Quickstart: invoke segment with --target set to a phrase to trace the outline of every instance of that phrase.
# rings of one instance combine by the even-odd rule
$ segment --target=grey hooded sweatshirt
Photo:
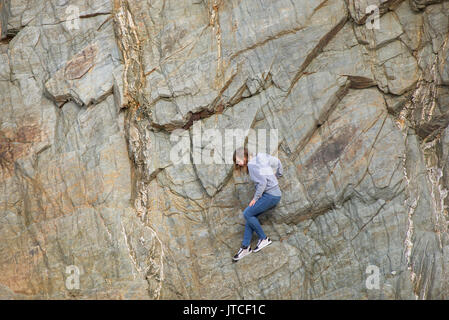
[[[253,199],[257,201],[261,197],[264,192],[274,196],[281,196],[281,190],[280,190],[277,178],[281,177],[283,174],[283,170],[282,165],[279,159],[268,154],[264,153],[259,153],[248,162],[248,171],[251,179],[255,184],[255,188],[256,190]]]

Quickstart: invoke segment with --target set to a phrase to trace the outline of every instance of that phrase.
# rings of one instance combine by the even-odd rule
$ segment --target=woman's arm
[[[255,194],[253,198],[254,201],[257,201],[262,195],[266,188],[267,182],[266,176],[262,174],[261,173],[259,167],[256,165],[249,164],[248,167],[249,174],[252,180],[254,181],[256,189]]]
[[[273,156],[269,155],[269,161],[271,166],[272,163],[272,167],[276,167],[276,171],[275,176],[278,178],[283,176],[283,169],[281,161],[277,158]]]
[[[278,159],[277,158],[278,164],[278,165],[276,173],[276,177],[278,178],[283,176],[283,169],[281,161]]]

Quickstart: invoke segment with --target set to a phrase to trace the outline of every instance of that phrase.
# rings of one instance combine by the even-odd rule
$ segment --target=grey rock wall
[[[0,40],[6,38],[7,34],[7,27],[9,12],[8,13],[9,7],[9,1],[5,0],[1,0],[3,1],[0,1]]]
[[[0,297],[4,299],[353,299],[449,299],[449,249],[447,204],[449,145],[449,71],[448,67],[449,1],[394,0],[211,0],[207,1],[89,0],[59,1],[20,0],[0,3],[0,111]],[[247,177],[233,172],[232,165],[196,163],[191,149],[184,164],[176,164],[170,155],[176,144],[172,135],[183,128],[182,138],[193,144],[196,127],[224,132],[228,129],[278,129],[276,149],[285,169],[280,184],[284,196],[278,206],[260,217],[265,231],[274,241],[271,246],[234,264],[231,260],[241,242],[245,222],[241,212],[252,198],[253,188]],[[369,289],[366,284],[368,266],[379,267],[379,289]],[[379,30],[366,27],[374,16],[365,9],[373,4],[379,8]],[[69,287],[73,277],[66,269],[72,265],[80,271],[78,288]],[[208,151],[208,143],[201,142],[199,147]]]

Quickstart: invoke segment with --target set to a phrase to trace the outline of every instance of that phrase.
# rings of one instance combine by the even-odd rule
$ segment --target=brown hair
[[[247,165],[248,161],[248,149],[245,147],[240,147],[235,150],[233,155],[234,169],[238,171],[240,174],[242,171],[243,170],[246,174],[248,171]],[[244,157],[244,166],[241,166],[236,163],[236,160],[237,156],[240,158]]]

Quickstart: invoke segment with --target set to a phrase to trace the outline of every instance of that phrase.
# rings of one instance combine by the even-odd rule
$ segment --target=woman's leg
[[[250,244],[253,232],[254,231],[250,224],[247,222],[246,221],[244,235],[242,243],[242,247],[245,248],[249,246]]]
[[[247,247],[250,243],[253,231],[255,231],[260,239],[265,239],[266,236],[261,226],[257,216],[271,208],[275,206],[279,201],[281,197],[275,197],[264,193],[262,196],[252,207],[248,206],[244,211],[244,216],[247,222],[245,226],[245,231],[242,246]]]

